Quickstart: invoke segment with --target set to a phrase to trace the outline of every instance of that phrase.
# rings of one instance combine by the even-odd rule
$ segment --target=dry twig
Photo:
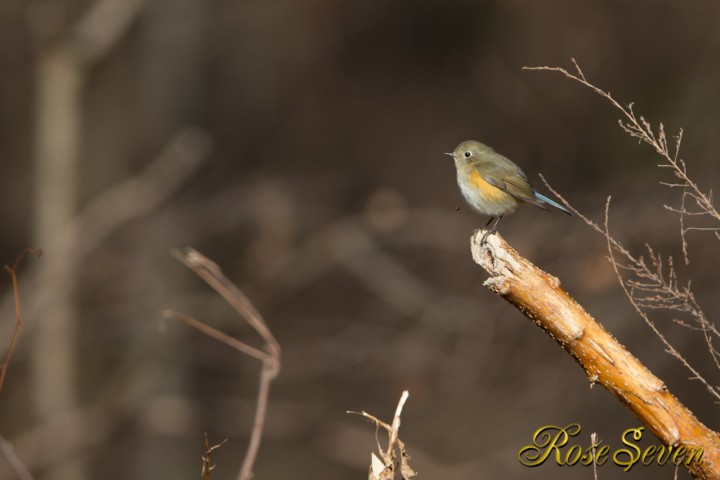
[[[217,449],[224,445],[227,441],[227,439],[223,440],[221,443],[210,446],[207,433],[205,433],[203,442],[204,446],[204,453],[202,457],[202,463],[201,476],[202,480],[210,480],[211,473],[216,467],[212,462],[212,452]]]
[[[9,272],[11,276],[15,309],[15,325],[10,343],[3,361],[0,365],[0,392],[4,385],[9,365],[13,355],[17,342],[22,321],[19,287],[19,282],[17,276],[17,271],[20,263],[26,254],[32,253],[38,256],[42,255],[42,249],[26,249],[17,256],[12,266],[4,265],[5,270]],[[16,453],[11,443],[0,436],[0,451],[17,477],[22,480],[32,480],[32,476],[27,467],[20,459]]]
[[[677,313],[685,318],[673,319],[677,324],[701,332],[714,364],[720,371],[720,352],[714,344],[720,340],[720,331],[706,315],[696,300],[690,282],[680,282],[671,257],[664,258],[646,243],[646,255],[633,254],[609,234],[609,197],[606,206],[604,227],[600,226],[577,211],[542,178],[543,182],[569,208],[589,226],[605,237],[607,243],[608,255],[621,287],[633,307],[666,347],[666,351],[679,360],[692,374],[692,379],[699,380],[716,399],[720,400],[720,390],[709,382],[673,347],[648,315],[653,311],[662,310]],[[588,81],[578,64],[572,59],[576,74],[559,67],[523,67],[529,70],[555,71],[589,88],[607,100],[625,117],[619,120],[620,127],[632,137],[651,146],[663,159],[658,167],[671,169],[678,181],[674,183],[661,183],[671,188],[680,188],[682,192],[679,208],[664,205],[666,209],[679,214],[682,249],[685,263],[689,263],[686,235],[691,230],[711,230],[719,239],[718,227],[691,227],[686,225],[686,217],[697,216],[709,218],[715,223],[720,223],[720,215],[713,205],[711,191],[705,192],[688,176],[686,164],[679,156],[682,130],[678,131],[673,148],[669,147],[664,126],[660,122],[656,132],[644,117],[635,115],[632,102],[624,106],[614,99],[611,94],[597,87]]]
[[[598,436],[596,432],[593,432],[591,435],[592,461],[593,471],[593,479],[598,480],[597,465],[597,459],[596,455],[597,447],[601,444],[598,440]]]
[[[571,354],[585,371],[592,384],[599,383],[623,403],[666,445],[676,447],[683,446],[689,449],[704,449],[703,463],[693,462],[686,466],[694,476],[702,478],[720,478],[720,436],[705,426],[669,392],[665,384],[646,368],[561,288],[559,280],[538,268],[511,248],[498,234],[489,236],[486,243],[479,242],[485,230],[479,229],[471,241],[473,259],[491,275],[484,284],[512,304],[544,330],[564,349]]]
[[[164,316],[179,318],[188,325],[237,350],[258,359],[263,362],[260,379],[254,423],[247,452],[238,476],[238,480],[249,480],[252,476],[252,470],[260,445],[267,407],[271,382],[279,374],[281,349],[262,317],[249,300],[236,286],[225,277],[217,264],[193,249],[187,249],[184,253],[174,249],[171,253],[204,280],[224,298],[257,332],[263,339],[265,343],[262,351],[244,343],[185,314],[170,310],[164,311]]]
[[[720,369],[718,353],[713,344],[713,338],[720,338],[720,333],[712,322],[708,319],[695,299],[690,282],[680,286],[670,257],[665,264],[660,256],[656,255],[650,246],[646,244],[649,254],[649,261],[643,256],[634,256],[617,240],[609,234],[609,213],[610,197],[606,200],[605,223],[603,228],[575,209],[557,192],[541,177],[544,183],[553,194],[576,215],[592,228],[606,238],[608,252],[608,256],[621,286],[630,303],[643,320],[665,345],[667,352],[681,362],[692,374],[691,379],[700,381],[715,398],[720,400],[720,391],[702,376],[666,338],[651,319],[647,310],[663,310],[674,311],[686,314],[691,318],[692,324],[676,320],[676,322],[702,332],[714,363]],[[633,277],[627,278],[620,272],[625,272]]]
[[[621,128],[632,137],[651,146],[663,159],[663,163],[659,164],[659,168],[670,168],[679,182],[662,182],[662,184],[671,188],[680,188],[682,192],[680,207],[665,206],[665,208],[679,215],[682,247],[685,263],[689,263],[686,235],[689,231],[712,231],[720,240],[720,226],[700,227],[691,227],[686,225],[686,216],[706,216],[711,218],[714,223],[720,224],[720,214],[713,205],[712,196],[712,191],[703,192],[697,184],[688,176],[686,163],[679,155],[683,132],[681,128],[674,138],[675,142],[672,147],[668,147],[668,141],[663,123],[658,124],[657,131],[653,130],[652,125],[642,116],[637,116],[634,111],[632,102],[624,105],[615,100],[610,93],[599,88],[588,81],[577,63],[573,57],[572,61],[576,71],[575,75],[564,68],[543,66],[535,67],[522,67],[526,70],[554,71],[580,83],[610,101],[613,106],[621,112],[624,118],[618,121]]]
[[[388,434],[388,444],[387,449],[383,449],[377,436],[377,430],[376,435],[377,446],[381,459],[375,453],[371,453],[371,463],[369,475],[369,480],[393,480],[398,469],[403,480],[409,480],[417,474],[409,465],[410,456],[407,452],[404,444],[399,437],[400,417],[405,403],[409,395],[409,391],[404,391],[398,403],[391,426],[376,417],[364,411],[358,412],[347,411],[351,413],[362,415],[375,423],[377,429],[382,428],[386,430]]]
[[[17,256],[12,266],[4,265],[5,270],[9,272],[11,276],[13,291],[13,295],[15,307],[15,325],[10,343],[3,361],[0,365],[0,392],[4,385],[10,361],[14,352],[19,334],[22,321],[21,308],[19,289],[19,282],[17,276],[17,270],[22,260],[27,253],[32,253],[38,256],[42,255],[42,250],[38,249],[26,249]]]

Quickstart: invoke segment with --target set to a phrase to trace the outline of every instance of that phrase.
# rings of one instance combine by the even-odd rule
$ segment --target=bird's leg
[[[490,230],[490,233],[494,233],[495,232],[500,220],[504,217],[500,216],[496,218]]]
[[[485,228],[496,218],[494,217],[490,217],[488,221],[484,226],[483,228]]]
[[[487,223],[485,227],[490,224],[492,220],[495,220],[491,228],[488,230],[486,232],[483,236],[481,240],[481,245],[485,243],[488,236],[496,231],[497,226],[499,222],[502,218],[502,216],[497,216],[499,217],[491,217],[490,221]]]

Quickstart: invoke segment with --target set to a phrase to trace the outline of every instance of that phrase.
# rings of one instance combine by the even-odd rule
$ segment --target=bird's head
[[[479,142],[473,140],[469,140],[461,143],[454,149],[452,153],[445,153],[453,158],[456,166],[459,170],[475,166],[484,160],[488,159],[490,154],[494,152],[492,148]]]

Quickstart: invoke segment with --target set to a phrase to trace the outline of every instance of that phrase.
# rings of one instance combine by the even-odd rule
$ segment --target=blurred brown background
[[[540,425],[581,423],[583,446],[593,431],[613,447],[620,446],[619,434],[639,423],[601,387],[590,389],[582,370],[541,331],[481,285],[486,275],[470,259],[468,236],[486,220],[471,212],[458,193],[452,161],[442,154],[464,139],[478,139],[518,162],[541,192],[540,173],[580,210],[600,221],[606,197],[612,194],[611,227],[621,241],[638,251],[648,241],[666,255],[679,255],[678,218],[662,206],[679,202],[679,194],[657,184],[671,179],[652,151],[628,138],[617,126],[618,115],[605,100],[554,73],[522,71],[524,65],[569,65],[574,56],[590,79],[671,132],[685,128],[683,151],[691,175],[706,191],[718,185],[720,102],[720,4],[713,2],[470,1],[194,0],[3,0],[0,4],[0,260],[8,264],[27,245],[45,249],[42,259],[27,258],[21,270],[24,325],[6,385],[0,395],[0,432],[38,479],[198,478],[203,431],[215,442],[230,439],[214,456],[216,480],[235,478],[247,446],[257,390],[258,362],[160,315],[166,307],[181,310],[257,346],[257,336],[216,294],[168,254],[170,248],[192,246],[213,259],[255,302],[283,347],[283,371],[274,383],[255,478],[366,478],[375,427],[345,410],[365,410],[389,420],[403,388],[411,390],[401,431],[421,478],[592,478],[591,469],[520,466],[516,455]],[[577,219],[526,208],[501,223],[502,234],[525,256],[562,279],[563,285],[712,429],[720,426],[714,401],[664,349],[626,302],[605,259],[605,241]],[[709,233],[690,234],[691,265],[680,267],[712,319],[716,316],[718,245]],[[700,335],[657,318],[670,340],[712,381],[717,378]],[[674,470],[636,467],[628,474],[608,464],[599,477],[671,478]],[[9,343],[13,317],[9,276],[2,278],[2,349]],[[16,478],[2,459],[0,478]]]

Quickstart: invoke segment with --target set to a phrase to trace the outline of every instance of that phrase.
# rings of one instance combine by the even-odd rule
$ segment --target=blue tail
[[[534,196],[542,202],[550,205],[560,210],[569,215],[572,215],[570,211],[561,205],[554,201],[544,196],[537,192],[534,192]]]

